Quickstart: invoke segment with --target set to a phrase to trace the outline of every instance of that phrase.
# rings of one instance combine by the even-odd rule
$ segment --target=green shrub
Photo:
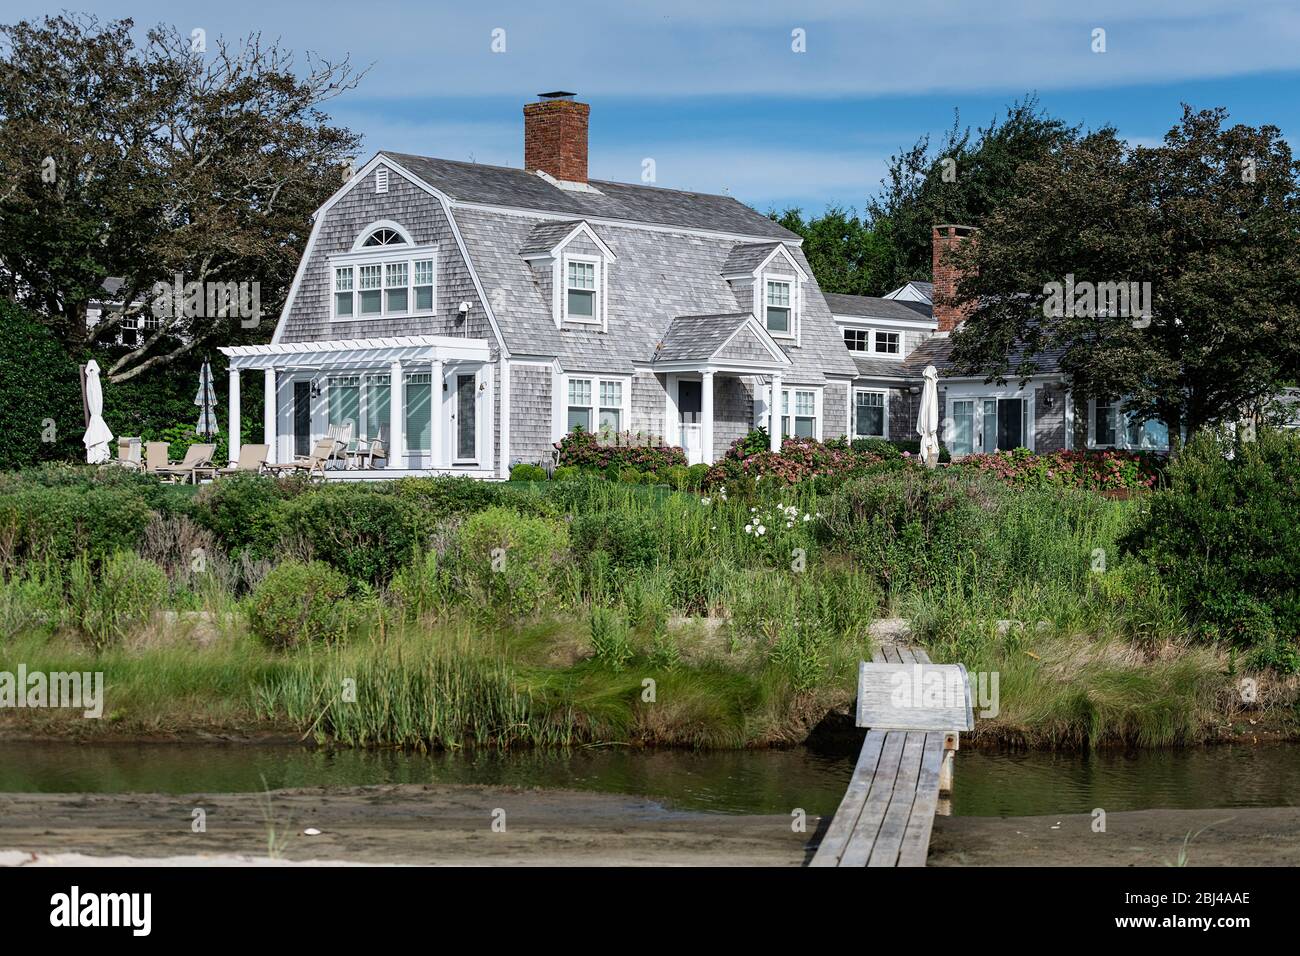
[[[634,468],[626,467],[620,469],[618,473],[618,480],[623,483],[628,484],[635,484],[644,483],[645,475],[640,471]]]
[[[510,468],[510,481],[547,481],[547,475],[544,469],[539,465],[526,463],[520,463]]]
[[[114,552],[136,547],[153,514],[148,502],[133,488],[108,485],[43,485],[9,482],[0,491],[0,566],[11,566],[20,561],[52,561],[68,563],[84,552],[96,563]]]
[[[432,527],[431,517],[386,488],[377,488],[362,484],[339,484],[316,489],[285,503],[281,509],[279,522],[282,533],[290,544],[305,543],[312,557],[327,562],[353,580],[379,585],[386,584],[396,570],[404,564]]]
[[[196,522],[213,533],[222,547],[233,555],[245,550],[258,557],[270,557],[276,554],[280,537],[279,509],[286,495],[280,484],[272,478],[248,474],[238,474],[225,477],[200,489],[191,503],[191,513]]]
[[[698,490],[702,488],[709,471],[709,466],[704,463],[698,463],[687,467],[687,482],[689,490]]]
[[[343,636],[344,622],[341,608],[348,591],[348,580],[331,566],[319,561],[304,562],[291,559],[278,564],[256,587],[252,596],[249,612],[250,628],[255,635],[273,646],[283,648],[314,641],[336,641]]]
[[[564,436],[557,445],[560,465],[570,465],[606,471],[610,469],[634,468],[639,471],[660,469],[673,465],[684,465],[686,461],[684,452],[680,447],[637,443],[635,437],[621,433],[609,436],[601,436],[579,429]]]
[[[590,633],[594,657],[615,672],[620,672],[633,655],[627,622],[623,614],[617,610],[593,605],[590,615]]]
[[[581,478],[581,469],[575,466],[560,466],[555,469],[552,475],[552,481],[573,481]]]
[[[43,460],[68,459],[84,461],[85,450],[79,439],[84,432],[78,365],[66,352],[56,337],[31,312],[0,298],[0,437],[0,470],[21,468]]]
[[[1167,487],[1154,493],[1145,512],[1121,541],[1121,546],[1153,566],[1174,588],[1207,636],[1225,636],[1241,646],[1264,646],[1279,638],[1291,642],[1300,631],[1300,448],[1300,433],[1260,428],[1254,442],[1239,442],[1222,432],[1204,431],[1194,436],[1168,466]],[[1289,660],[1286,649],[1276,649],[1269,656],[1280,661]]]
[[[530,614],[542,608],[550,597],[553,572],[565,556],[568,544],[568,532],[565,526],[541,518],[524,516],[509,508],[493,507],[470,516],[461,527],[459,537],[460,561],[469,585],[489,602],[490,608],[497,613]]]
[[[395,482],[394,493],[398,499],[409,503],[429,518],[436,520],[446,517],[480,511],[499,503],[503,492],[500,485],[466,476],[444,477],[404,478]]]
[[[575,552],[582,560],[599,551],[608,555],[610,565],[614,570],[623,571],[649,567],[655,564],[661,552],[659,519],[652,513],[620,510],[582,514],[574,520],[571,532]]]
[[[85,554],[71,564],[69,573],[68,606],[72,623],[95,648],[102,649],[118,643],[134,629],[149,622],[168,595],[168,579],[162,569],[131,551],[120,551],[108,557],[97,574]]]

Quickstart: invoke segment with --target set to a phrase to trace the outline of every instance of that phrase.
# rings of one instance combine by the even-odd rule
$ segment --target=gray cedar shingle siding
[[[848,432],[848,413],[849,385],[845,383],[828,383],[823,392],[823,412],[822,435],[824,440],[845,436]]]
[[[552,381],[552,369],[549,365],[510,363],[510,465],[520,462],[539,463],[549,461],[551,457]]]
[[[638,369],[632,380],[631,409],[631,429],[634,433],[639,432],[661,439],[665,436],[666,376]]]
[[[745,436],[752,427],[754,407],[754,391],[749,382],[738,377],[717,375],[714,380],[714,421],[713,432],[714,460],[721,459],[734,441]]]
[[[428,334],[466,334],[465,324],[458,322],[457,305],[464,300],[474,305],[467,321],[469,337],[493,339],[486,315],[439,201],[394,172],[389,178],[389,192],[378,195],[369,176],[324,213],[319,233],[285,324],[281,342],[297,342]],[[405,227],[417,245],[436,245],[436,313],[434,317],[375,319],[342,322],[331,320],[332,279],[327,258],[332,254],[350,251],[363,229],[379,219],[390,219]]]
[[[920,440],[915,430],[920,410],[921,393],[912,395],[908,390],[890,389],[887,398],[889,408],[888,437],[895,441],[905,441]],[[941,398],[940,411],[942,417],[943,407]]]
[[[1056,390],[1050,390],[1053,400],[1053,407],[1047,408],[1045,399],[1049,392],[1047,388],[1039,387],[1034,390],[1034,407],[1035,451],[1039,453],[1047,453],[1065,450],[1066,427],[1064,393]]]
[[[717,358],[724,360],[770,363],[774,361],[769,349],[764,344],[750,326],[742,329],[733,336],[716,354]]]

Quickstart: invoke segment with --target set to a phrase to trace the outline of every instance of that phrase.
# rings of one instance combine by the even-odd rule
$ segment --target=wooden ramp
[[[886,645],[872,656],[874,664],[924,666],[951,674],[959,670],[965,692],[959,714],[953,707],[913,708],[891,714],[887,699],[881,696],[882,680],[899,672],[900,667],[875,668],[875,681],[868,680],[869,668],[864,664],[859,682],[858,725],[870,727],[847,791],[813,858],[811,866],[924,866],[941,787],[951,789],[951,762],[959,730],[974,729],[968,682],[963,668],[935,668],[924,651],[901,645]]]

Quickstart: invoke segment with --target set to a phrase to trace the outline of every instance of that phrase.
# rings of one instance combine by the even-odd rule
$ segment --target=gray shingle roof
[[[937,337],[926,339],[904,360],[903,364],[909,375],[920,375],[926,365],[934,364],[942,376],[950,377],[953,372],[951,357],[954,341],[953,336]],[[1037,374],[1056,374],[1061,371],[1059,363],[1064,354],[1063,349],[1050,349],[1037,353],[1033,358]],[[1024,358],[1023,349],[1013,349],[1009,358],[1008,379],[1017,378],[1016,368]],[[962,334],[960,329],[954,335]]]
[[[921,302],[845,294],[823,293],[832,314],[871,318],[912,320],[923,319],[929,320],[933,318],[932,306]]]
[[[876,379],[910,379],[915,377],[917,373],[904,367],[904,363],[896,360],[876,358],[856,353],[851,353],[854,363],[857,368],[859,376]]]
[[[597,180],[589,182],[599,193],[562,189],[523,169],[454,161],[387,151],[381,152],[403,167],[457,201],[498,205],[548,212],[563,217],[616,219],[792,241],[799,240],[795,234],[732,197],[673,190],[653,186]]]
[[[544,222],[534,227],[520,251],[520,255],[531,255],[549,252],[570,233],[581,224],[581,219],[556,222]]]
[[[656,352],[655,361],[705,360],[712,356],[750,317],[749,313],[727,313],[729,314],[694,316],[679,316],[673,320]]]
[[[732,249],[720,271],[722,275],[738,275],[751,273],[781,244],[776,242],[740,244]]]

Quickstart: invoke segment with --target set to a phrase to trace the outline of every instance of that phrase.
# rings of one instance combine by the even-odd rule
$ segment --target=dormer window
[[[788,336],[792,335],[791,314],[791,281],[768,279],[766,283],[766,326],[769,332],[777,335]]]
[[[878,331],[874,332],[874,351],[881,354],[898,355],[901,347],[900,342],[901,336],[899,332],[893,331]]]
[[[565,319],[569,321],[598,324],[602,321],[599,312],[599,289],[600,261],[596,259],[582,259],[569,257],[565,261]]]
[[[869,350],[870,330],[866,329],[852,328],[846,328],[843,332],[845,344],[850,351],[857,351],[864,352]]]

